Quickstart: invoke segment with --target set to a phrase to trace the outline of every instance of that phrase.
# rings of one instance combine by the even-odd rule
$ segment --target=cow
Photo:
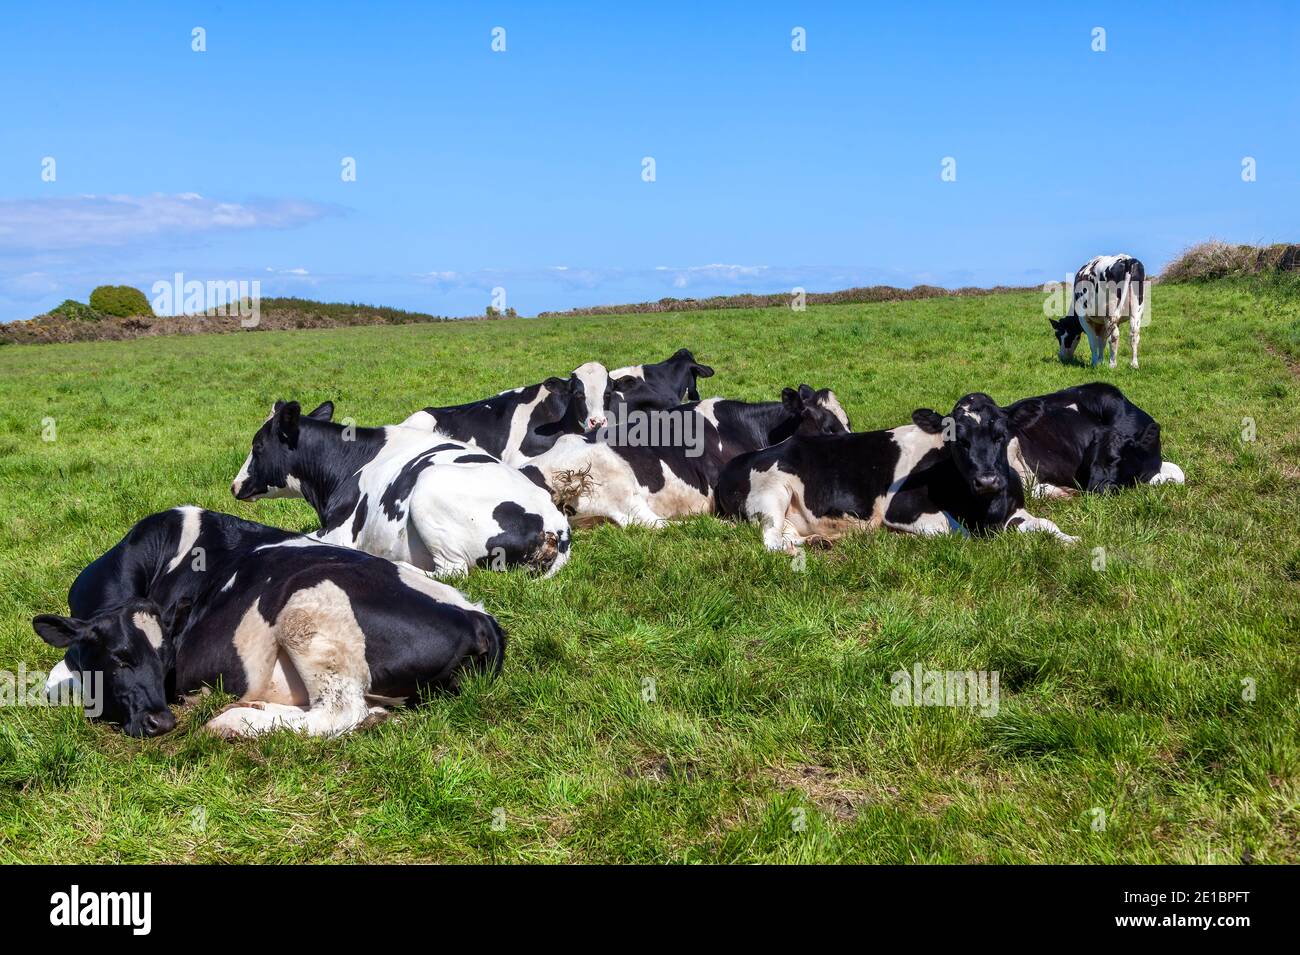
[[[662,528],[668,519],[713,511],[714,486],[723,466],[736,455],[785,440],[796,433],[836,433],[848,430],[848,419],[833,392],[826,388],[818,391],[805,384],[798,389],[784,388],[780,402],[753,403],[715,398],[662,411],[638,412],[617,419],[617,426],[578,436],[563,436],[550,451],[529,460],[522,470],[527,476],[550,491],[556,502],[581,523],[611,521],[623,526],[637,524]]]
[[[539,454],[550,448],[562,433],[580,434],[605,425],[610,394],[610,377],[604,366],[597,362],[588,362],[575,369],[568,378],[551,377],[540,383],[505,391],[491,397],[459,405],[423,408],[401,422],[401,426],[438,432],[455,440],[473,444],[509,464],[517,466],[522,458]]]
[[[465,574],[474,566],[499,570],[521,566],[548,577],[558,571],[569,558],[570,532],[567,520],[545,493],[521,473],[478,448],[434,432],[398,426],[368,428],[333,422],[334,403],[327,401],[305,415],[296,401],[279,401],[255,435],[249,455],[230,486],[234,498],[245,501],[270,497],[304,497],[316,512],[321,527],[311,535],[318,540],[356,548],[381,557],[408,562],[442,576]]]
[[[33,629],[47,643],[66,652],[46,683],[47,696],[66,699],[69,691],[81,687],[87,708],[135,738],[169,733],[177,723],[168,705],[205,687],[219,687],[240,700],[205,725],[223,737],[248,736],[284,728],[324,737],[346,733],[398,701],[416,701],[434,691],[455,691],[467,672],[500,673],[507,638],[495,619],[454,589],[412,567],[221,513],[187,505],[143,518],[113,547],[82,570],[68,592],[69,616],[42,614],[32,620]]]
[[[662,362],[622,367],[609,373],[614,392],[613,406],[621,414],[628,412],[643,412],[672,409],[686,401],[700,401],[700,396],[696,386],[698,377],[712,377],[714,369],[697,362],[690,350],[683,348]]]
[[[1034,517],[1025,510],[1022,483],[1010,465],[1007,451],[1013,428],[1026,426],[1033,409],[1020,412],[1026,419],[1018,422],[984,393],[970,393],[959,400],[947,418],[926,407],[913,412],[911,425],[878,431],[821,435],[798,434],[782,444],[736,457],[722,470],[716,490],[719,513],[759,523],[766,548],[793,554],[805,543],[824,544],[850,531],[882,527],[922,535],[961,532],[988,533],[1010,527],[1020,531],[1045,531],[1070,544],[1078,540],[1061,532],[1052,521]]]
[[[1010,418],[1028,423],[1015,429],[1008,448],[1010,461],[1032,496],[1046,498],[1069,497],[1078,491],[1101,492],[1141,484],[1185,483],[1183,471],[1174,463],[1162,460],[1160,426],[1151,416],[1128,400],[1119,389],[1105,382],[1094,382],[1015,402],[1006,409]]]
[[[1132,352],[1131,367],[1137,369],[1141,326],[1147,306],[1144,264],[1129,254],[1095,257],[1079,269],[1074,279],[1070,307],[1063,319],[1049,319],[1059,346],[1058,356],[1062,362],[1072,361],[1080,336],[1086,334],[1089,342],[1093,367],[1099,365],[1108,346],[1109,350],[1109,367],[1116,368],[1119,343],[1119,324],[1128,320]]]

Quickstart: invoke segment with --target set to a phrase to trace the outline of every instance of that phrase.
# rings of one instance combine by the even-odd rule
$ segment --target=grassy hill
[[[476,572],[462,586],[499,618],[511,635],[504,674],[338,742],[280,736],[230,745],[197,731],[222,697],[186,709],[177,733],[156,741],[131,741],[66,709],[0,708],[0,861],[621,861],[1300,862],[1300,517],[1299,300],[1294,284],[1241,281],[1156,286],[1139,371],[1062,367],[1035,292],[880,303],[498,322],[395,325],[247,335],[185,336],[0,350],[0,668],[47,668],[59,658],[30,632],[33,613],[62,610],[72,577],[145,513],[188,502],[306,531],[314,518],[303,501],[234,502],[227,489],[273,399],[331,400],[363,425],[397,421],[421,405],[469,400],[598,359],[611,366],[661,358],[684,345],[718,370],[703,392],[763,400],[800,381],[835,388],[857,429],[898,425],[920,404],[946,409],[963,393],[980,388],[1003,402],[1093,379],[1111,380],[1162,422],[1167,457],[1185,468],[1189,484],[1033,506],[1084,542],[1074,549],[1024,534],[984,540],[862,536],[808,556],[805,568],[762,550],[756,530],[701,517],[659,532],[606,527],[578,533],[572,563],[553,580]],[[999,713],[893,707],[889,674],[918,662],[928,669],[999,671]]]

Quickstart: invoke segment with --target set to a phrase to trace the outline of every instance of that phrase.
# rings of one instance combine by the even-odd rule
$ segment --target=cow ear
[[[626,390],[635,386],[641,380],[633,376],[623,376],[611,382],[613,387],[618,390]]]
[[[72,618],[49,614],[37,615],[32,620],[32,625],[35,632],[49,645],[58,648],[67,648],[82,632],[82,622]]]
[[[943,429],[943,417],[930,408],[916,409],[912,414],[913,423],[924,432],[931,434],[941,433]]]
[[[1019,431],[1031,427],[1042,418],[1045,411],[1044,403],[1038,399],[1031,399],[1026,401],[1018,402],[1011,416],[1011,425],[1014,430]]]
[[[692,372],[699,377],[704,377],[706,378],[714,376],[714,369],[709,366],[693,362],[692,367]]]
[[[547,388],[553,391],[566,392],[571,389],[571,383],[572,379],[561,378],[556,376],[553,376],[546,379],[543,383]]]
[[[787,387],[782,390],[781,396],[782,404],[789,412],[797,414],[801,412],[803,403],[799,392],[792,388]]]
[[[813,403],[816,399],[816,392],[812,387],[805,383],[799,386],[798,393],[803,402],[808,403]]]
[[[299,420],[301,409],[298,401],[291,401],[279,404],[274,416],[274,432],[291,448],[295,448],[297,443],[299,430]]]
[[[1061,323],[1057,320],[1049,317],[1049,322],[1055,330],[1059,331],[1061,327]]]
[[[327,400],[323,402],[313,410],[307,414],[307,417],[320,421],[332,421],[335,408],[332,401]]]

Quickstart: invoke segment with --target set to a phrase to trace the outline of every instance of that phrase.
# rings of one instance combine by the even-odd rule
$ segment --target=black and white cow
[[[402,422],[402,426],[438,432],[456,440],[474,444],[508,464],[517,466],[523,458],[544,452],[564,433],[578,434],[606,425],[611,377],[599,362],[588,362],[574,370],[568,379],[553,377],[540,383],[503,392],[488,398],[455,406],[429,407],[415,413]]]
[[[1130,366],[1137,369],[1141,327],[1147,303],[1144,265],[1132,256],[1120,254],[1095,257],[1079,269],[1074,279],[1070,307],[1065,317],[1059,320],[1049,318],[1059,345],[1058,357],[1064,362],[1072,361],[1080,337],[1086,333],[1089,342],[1093,368],[1101,362],[1106,348],[1109,347],[1109,367],[1116,368],[1119,342],[1119,324],[1129,321],[1132,352]]]
[[[238,705],[219,714],[206,727],[225,736],[254,735],[283,727],[325,737],[344,733],[383,710],[373,704],[412,700],[435,690],[455,690],[463,674],[473,671],[499,672],[507,638],[495,619],[450,586],[437,582],[415,568],[216,512],[185,506],[146,517],[78,575],[69,592],[70,616],[39,615],[32,626],[44,641],[67,652],[48,680],[46,694],[61,697],[88,675],[82,696],[131,736],[157,736],[177,725],[168,704],[203,687],[219,687],[240,697]]]
[[[1076,542],[1050,521],[1034,517],[1025,510],[1022,483],[1007,459],[1013,427],[1029,424],[1027,420],[1016,422],[986,394],[974,393],[961,398],[947,418],[928,408],[913,412],[913,424],[882,431],[825,435],[800,434],[777,446],[735,457],[724,469],[716,488],[719,512],[759,523],[766,548],[794,553],[805,542],[823,543],[854,530],[884,527],[904,532],[927,535],[965,531],[983,533],[1012,527],[1020,531],[1046,531],[1067,542]]]
[[[698,363],[689,349],[682,348],[666,360],[656,363],[621,367],[609,373],[614,393],[612,405],[620,414],[626,411],[650,411],[671,409],[686,401],[700,401],[700,396],[696,386],[698,377],[711,377],[715,373],[711,367]]]
[[[1151,416],[1128,400],[1119,389],[1105,382],[1094,382],[1015,402],[1006,409],[1013,421],[1028,422],[1016,428],[1009,446],[1010,462],[1034,497],[1065,497],[1078,491],[1099,492],[1140,484],[1185,483],[1181,467],[1162,459],[1160,426]]]
[[[550,577],[569,558],[570,532],[566,518],[551,501],[549,495],[516,470],[478,448],[433,432],[398,426],[364,428],[333,423],[333,403],[326,402],[308,414],[302,414],[298,402],[279,402],[254,437],[250,454],[232,484],[232,494],[241,501],[269,497],[303,497],[315,509],[322,527],[311,536],[394,560],[407,561],[440,575],[467,573],[473,565],[499,570],[520,565]]]
[[[806,384],[797,389],[785,388],[780,402],[752,403],[715,398],[662,411],[637,412],[618,418],[616,426],[579,436],[563,436],[550,451],[529,460],[522,471],[550,491],[557,503],[581,522],[609,520],[623,526],[634,524],[662,527],[668,519],[713,511],[714,487],[724,465],[736,455],[785,440],[796,433],[837,433],[848,429],[848,420],[834,393],[827,389],[816,391]]]

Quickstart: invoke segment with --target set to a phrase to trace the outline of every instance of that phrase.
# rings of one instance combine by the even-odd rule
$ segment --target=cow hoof
[[[814,547],[820,549],[830,549],[833,543],[827,538],[821,535],[810,535],[804,538],[804,545]]]

